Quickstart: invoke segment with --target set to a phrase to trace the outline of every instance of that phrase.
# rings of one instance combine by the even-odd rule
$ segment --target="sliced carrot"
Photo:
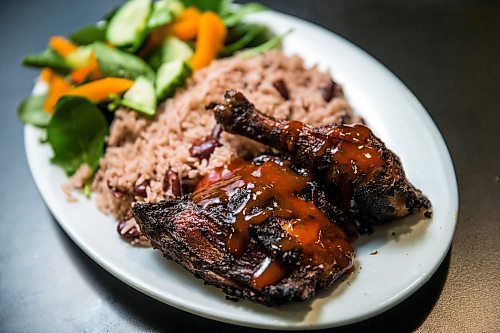
[[[54,36],[50,38],[49,43],[49,47],[56,51],[58,54],[65,58],[66,57],[77,49],[77,46],[65,38],[61,36]]]
[[[128,79],[112,77],[96,80],[74,88],[66,92],[65,95],[72,95],[81,96],[96,102],[104,101],[104,100],[108,99],[111,94],[120,94],[124,92],[129,89],[133,85],[134,81]]]
[[[184,10],[176,21],[169,25],[168,29],[169,33],[182,40],[190,40],[195,38],[198,32],[200,20],[202,15],[199,10],[195,7],[189,7]]]
[[[49,91],[46,99],[44,103],[44,110],[52,115],[54,111],[54,107],[57,102],[59,98],[69,91],[73,87],[62,77],[54,73],[51,73],[50,81],[49,86]]]
[[[48,68],[43,68],[40,74],[40,80],[48,85],[50,85],[51,78],[53,74],[52,70]]]
[[[197,70],[209,65],[213,59],[215,59],[223,46],[227,34],[227,30],[221,18],[213,12],[206,12],[201,15],[197,37],[195,52],[191,60],[192,69]]]
[[[79,69],[75,70],[71,73],[71,79],[73,83],[79,84],[83,82],[87,79],[94,80],[98,79],[102,76],[99,69],[99,65],[94,52],[90,52],[89,61],[87,65]]]

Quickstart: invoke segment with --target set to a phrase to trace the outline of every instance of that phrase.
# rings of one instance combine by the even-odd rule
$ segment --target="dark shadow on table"
[[[57,233],[66,249],[74,259],[74,263],[87,280],[92,282],[105,299],[114,300],[110,303],[125,321],[140,321],[145,327],[162,332],[247,332],[253,332],[257,330],[222,323],[196,316],[161,303],[135,290],[108,273],[77,247],[59,226],[53,217]],[[407,299],[395,307],[377,316],[359,323],[328,330],[324,330],[321,332],[331,331],[343,333],[358,332],[410,332],[418,328],[432,310],[444,286],[449,268],[451,248],[442,264],[428,282]]]

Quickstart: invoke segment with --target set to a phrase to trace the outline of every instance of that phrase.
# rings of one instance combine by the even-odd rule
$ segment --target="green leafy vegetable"
[[[22,61],[23,65],[28,66],[39,68],[43,68],[48,67],[62,74],[67,74],[72,69],[63,58],[58,53],[51,49],[48,49],[40,53],[28,55],[24,57]]]
[[[225,22],[226,27],[231,27],[236,25],[240,23],[243,18],[247,15],[254,13],[264,11],[269,9],[265,6],[258,3],[250,3],[239,6],[234,12],[229,13],[228,15],[223,18],[224,24]]]
[[[85,196],[87,199],[90,198],[92,188],[91,183],[91,181],[93,177],[90,177],[89,179],[84,185],[83,191]]]
[[[156,28],[171,22],[173,20],[174,16],[171,10],[170,5],[170,1],[166,0],[161,0],[156,2],[155,2],[153,6],[153,10],[147,21],[147,29],[152,30]]]
[[[153,82],[155,78],[155,74],[151,67],[139,57],[118,49],[112,48],[102,43],[98,42],[91,45],[94,51],[102,74],[106,77],[121,77],[135,80],[138,76],[144,76],[149,80]]]
[[[222,0],[181,0],[181,1],[186,7],[193,6],[197,7],[199,10],[204,11],[211,11],[215,12],[219,14],[223,13],[227,13],[229,7],[232,1]]]
[[[79,45],[88,45],[100,41],[106,41],[105,33],[106,29],[105,24],[98,24],[96,25],[90,25],[83,28],[71,34],[69,37],[72,42]]]
[[[82,164],[87,164],[93,171],[97,168],[99,160],[104,151],[104,146],[105,138],[108,132],[108,126],[105,118],[95,104],[85,98],[77,96],[65,96],[60,99],[56,105],[55,109],[55,113],[52,117],[47,127],[48,141],[54,151],[54,155],[51,161],[56,164],[62,167],[68,175],[73,175]]]
[[[267,29],[265,26],[254,24],[244,24],[240,26],[246,27],[244,34],[230,44],[225,46],[219,53],[220,56],[231,56],[236,52],[243,49],[248,46],[249,46],[252,41],[258,36],[262,34],[267,33]]]
[[[43,105],[47,95],[35,95],[27,98],[22,101],[18,107],[17,112],[18,118],[25,124],[30,124],[39,127],[46,127],[50,120],[51,116],[44,110]]]
[[[285,37],[290,33],[294,30],[293,29],[289,29],[289,30],[282,34],[274,37],[270,39],[266,42],[260,45],[250,49],[246,50],[239,55],[244,59],[247,59],[255,56],[265,52],[274,48],[280,45]]]

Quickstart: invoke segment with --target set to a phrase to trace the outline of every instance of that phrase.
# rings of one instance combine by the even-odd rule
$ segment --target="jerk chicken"
[[[343,217],[341,211],[323,201],[324,195],[319,187],[304,170],[292,170],[286,161],[274,158],[260,158],[252,162],[235,162],[206,176],[191,195],[179,199],[152,204],[136,204],[133,209],[135,217],[143,232],[155,248],[160,249],[166,257],[175,260],[205,282],[222,288],[227,295],[251,300],[269,305],[281,304],[292,300],[301,301],[310,298],[317,289],[329,286],[339,277],[352,267],[354,252],[344,231],[334,221],[342,222]]]
[[[364,125],[334,125],[314,127],[295,121],[279,120],[263,115],[239,92],[227,91],[224,103],[214,107],[215,118],[225,131],[245,136],[272,147],[280,153],[281,157],[262,155],[249,162],[238,160],[208,173],[190,194],[156,203],[138,203],[133,208],[134,216],[145,236],[169,259],[173,259],[206,283],[220,287],[229,297],[248,299],[268,305],[310,299],[318,289],[327,287],[353,267],[354,250],[350,244],[352,234],[347,226],[356,219],[363,218],[379,223],[422,210],[430,210],[430,201],[406,180],[399,158],[393,153]]]
[[[274,148],[292,157],[294,161],[314,172],[316,179],[330,185],[331,190],[340,194],[346,205],[356,205],[357,210],[377,222],[382,222],[407,215],[423,209],[430,209],[430,201],[407,180],[400,159],[392,152],[365,126],[360,124],[350,125],[333,124],[328,126],[314,127],[295,121],[278,120],[260,113],[245,97],[240,91],[226,91],[224,103],[215,107],[215,118],[227,132],[244,136]]]

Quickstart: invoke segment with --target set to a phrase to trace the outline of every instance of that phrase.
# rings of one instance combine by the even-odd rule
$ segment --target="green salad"
[[[50,144],[54,153],[51,162],[63,168],[67,175],[73,175],[83,164],[88,165],[94,173],[105,150],[105,138],[115,110],[120,107],[131,109],[147,117],[153,117],[160,103],[173,96],[176,90],[184,85],[192,73],[207,66],[215,59],[239,54],[243,57],[252,57],[279,45],[285,35],[276,36],[264,25],[243,21],[245,15],[266,10],[263,5],[252,3],[236,6],[229,0],[129,0],[105,15],[99,23],[86,26],[66,37],[54,36],[50,38],[47,49],[39,53],[28,55],[22,61],[23,65],[41,69],[39,79],[46,87],[46,93],[31,96],[22,101],[18,108],[18,117],[24,123],[45,129],[43,140]]]

